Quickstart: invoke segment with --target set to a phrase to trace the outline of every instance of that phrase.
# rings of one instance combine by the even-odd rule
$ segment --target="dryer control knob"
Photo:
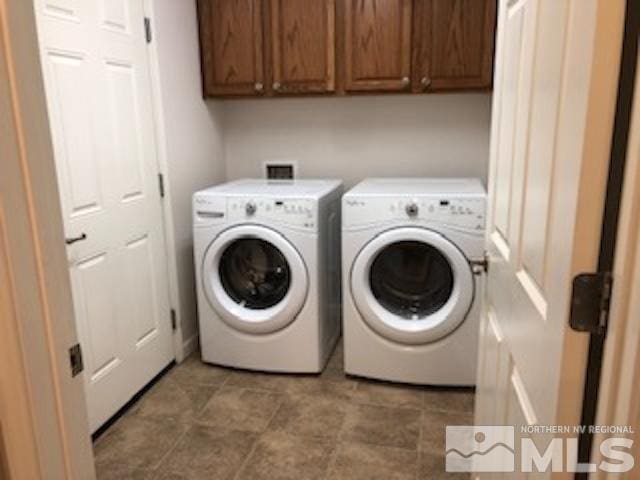
[[[247,215],[251,216],[251,215],[255,214],[255,213],[257,209],[256,204],[252,202],[248,202],[245,207],[245,211]]]
[[[419,209],[417,204],[415,203],[410,203],[406,205],[405,210],[408,216],[411,217],[416,217],[418,214]]]

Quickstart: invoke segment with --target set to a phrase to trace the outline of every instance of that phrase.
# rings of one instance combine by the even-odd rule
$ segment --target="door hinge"
[[[171,323],[171,327],[173,331],[176,331],[177,329],[177,317],[175,309],[171,309],[170,311]]]
[[[486,253],[481,259],[474,259],[469,261],[472,271],[475,275],[479,275],[488,273],[489,267],[489,258]]]
[[[599,272],[595,273],[584,273],[578,275],[573,279],[570,318],[570,325],[572,329],[576,331],[602,335],[606,333],[608,319],[613,285],[613,277],[611,272]]]
[[[149,17],[144,17],[144,25],[146,42],[149,44],[152,40],[152,32],[151,21]]]
[[[82,352],[80,344],[74,344],[69,350],[69,357],[70,361],[71,373],[72,377],[75,377],[83,371],[84,369]]]
[[[165,190],[164,181],[164,177],[162,173],[158,173],[158,177],[159,189],[160,197],[163,198],[165,197]]]

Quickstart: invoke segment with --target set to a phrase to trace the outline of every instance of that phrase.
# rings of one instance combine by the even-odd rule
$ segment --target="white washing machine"
[[[197,192],[193,199],[194,244],[201,348],[203,361],[227,366],[264,371],[314,373],[322,370],[340,333],[340,210],[341,182],[325,180],[272,181],[246,179],[232,182]]]
[[[348,374],[399,382],[434,385],[470,386],[475,384],[479,315],[479,294],[483,279],[473,266],[484,257],[485,192],[481,182],[475,179],[367,179],[344,195],[342,204],[343,310],[345,369]]]

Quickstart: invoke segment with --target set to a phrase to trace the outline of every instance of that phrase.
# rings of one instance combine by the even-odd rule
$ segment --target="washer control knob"
[[[405,210],[408,216],[411,217],[416,217],[418,214],[419,209],[417,204],[412,202],[406,205]]]
[[[246,214],[250,216],[255,214],[257,209],[256,204],[252,202],[248,202],[245,207],[245,210]]]

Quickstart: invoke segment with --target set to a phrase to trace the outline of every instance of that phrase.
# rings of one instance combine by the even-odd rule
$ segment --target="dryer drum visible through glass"
[[[240,304],[249,309],[262,309],[272,307],[282,301],[289,289],[291,278],[288,262],[280,250],[273,245],[259,238],[240,238],[229,245],[221,256],[219,270],[221,282],[228,295]]]
[[[203,261],[203,285],[208,301],[226,324],[236,330],[248,333],[271,333],[283,328],[293,321],[303,306],[306,299],[308,287],[308,278],[305,264],[296,249],[280,234],[269,228],[255,225],[240,225],[224,231],[214,239],[208,248]]]
[[[440,234],[424,228],[403,227],[390,230],[372,239],[362,250],[353,263],[351,282],[352,294],[357,307],[366,323],[379,334],[390,340],[410,344],[419,344],[437,341],[452,332],[464,319],[471,305],[474,293],[473,275],[467,259],[457,247]]]

